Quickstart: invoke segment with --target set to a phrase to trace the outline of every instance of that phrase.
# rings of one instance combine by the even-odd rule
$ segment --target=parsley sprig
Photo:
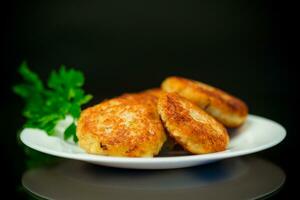
[[[23,62],[18,70],[24,81],[25,82],[13,87],[14,92],[20,96],[25,100],[25,106],[23,112],[23,114],[26,119],[24,127],[37,128],[44,130],[50,135],[55,134],[55,127],[58,121],[65,119],[68,114],[72,116],[74,120],[70,126],[65,129],[64,136],[65,141],[66,139],[73,138],[74,142],[77,142],[76,129],[75,121],[80,117],[81,107],[92,99],[91,95],[86,95],[82,87],[84,84],[84,76],[79,70],[69,69],[62,65],[58,71],[52,71],[47,83],[47,88],[37,74],[30,70],[26,62]]]

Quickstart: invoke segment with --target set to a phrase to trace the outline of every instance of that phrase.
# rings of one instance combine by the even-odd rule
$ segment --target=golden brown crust
[[[159,96],[165,92],[160,88],[151,88],[153,89],[149,89],[142,92],[143,93],[149,94],[154,96],[158,98],[161,97]]]
[[[172,137],[185,149],[190,152],[196,154],[200,154],[221,151],[225,150],[229,142],[229,137],[227,131],[222,124],[217,121],[212,117],[200,108],[191,102],[175,93],[165,93],[159,98],[158,105],[158,110],[162,120],[170,135]]]
[[[114,156],[139,157],[150,157],[158,154],[162,146],[166,139],[165,133],[157,111],[157,97],[150,95],[140,93],[142,94],[125,94],[119,97],[108,100],[87,109],[82,112],[77,127],[77,133],[79,140],[79,145],[89,153]]]
[[[162,89],[167,92],[175,92],[193,102],[199,106],[218,120],[226,126],[231,128],[240,126],[246,120],[248,113],[248,108],[246,104],[241,100],[221,90],[200,82],[187,79],[179,77],[170,77],[163,81],[162,85]]]

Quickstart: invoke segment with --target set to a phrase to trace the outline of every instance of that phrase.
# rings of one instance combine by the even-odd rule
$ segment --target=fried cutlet
[[[229,137],[227,131],[224,126],[196,105],[188,100],[182,97],[175,93],[165,93],[158,99],[158,111],[164,124],[168,131],[171,137],[178,143],[186,150],[194,154],[200,154],[216,152],[225,150],[229,142]]]
[[[241,100],[221,90],[203,83],[179,77],[169,77],[163,81],[161,86],[164,91],[169,92],[175,92],[198,105],[199,106],[227,127],[232,128],[237,127],[244,123],[247,117],[248,113],[248,109],[246,104]]]
[[[158,154],[162,146],[166,139],[166,135],[157,110],[157,97],[150,95],[141,93],[139,94],[126,94],[119,97],[108,100],[87,109],[82,112],[78,122],[77,130],[77,134],[79,141],[79,145],[89,153],[113,156],[136,157],[151,157]]]

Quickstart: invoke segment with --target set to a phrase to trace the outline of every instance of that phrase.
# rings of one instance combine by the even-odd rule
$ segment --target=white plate
[[[250,114],[246,122],[242,127],[230,131],[231,140],[227,150],[221,152],[199,155],[168,156],[149,158],[136,158],[114,157],[88,154],[86,153],[76,145],[70,142],[65,141],[59,137],[49,136],[43,131],[36,129],[24,129],[21,134],[21,141],[26,145],[38,151],[48,154],[60,157],[84,161],[100,165],[123,168],[144,169],[167,169],[189,167],[212,162],[227,158],[245,155],[257,152],[271,147],[281,142],[286,137],[286,131],[281,125],[268,119],[253,115]]]

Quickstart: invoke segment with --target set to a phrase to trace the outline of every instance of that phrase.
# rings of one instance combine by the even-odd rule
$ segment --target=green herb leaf
[[[86,95],[79,101],[80,105],[82,105],[87,103],[94,97],[92,95]]]
[[[18,95],[23,98],[25,102],[25,106],[23,111],[23,115],[26,119],[25,127],[38,128],[46,131],[50,135],[54,135],[54,129],[58,121],[64,119],[67,115],[71,115],[74,119],[74,121],[79,118],[81,110],[81,106],[89,102],[93,96],[89,95],[86,95],[82,87],[84,83],[84,77],[81,71],[73,69],[66,69],[66,67],[62,65],[58,71],[53,70],[47,82],[47,88],[44,86],[42,81],[37,74],[31,71],[25,61],[20,65],[19,72],[25,82],[13,87],[13,91]],[[65,133],[65,140],[73,136],[73,140],[77,142],[76,131],[76,126],[74,122],[70,127],[68,127]]]
[[[72,138],[76,137],[76,126],[74,122],[65,130],[64,135],[64,139],[66,140],[72,137],[74,137]]]

